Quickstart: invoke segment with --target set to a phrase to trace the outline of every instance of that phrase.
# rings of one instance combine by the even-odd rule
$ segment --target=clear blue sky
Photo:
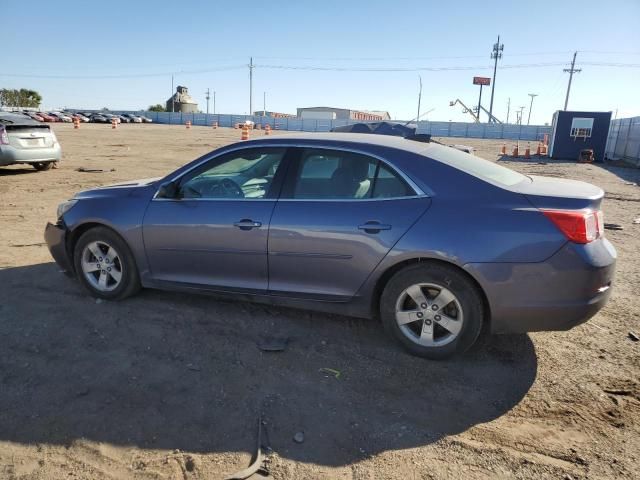
[[[206,87],[217,92],[217,113],[246,113],[249,109],[248,57],[254,56],[254,111],[262,108],[263,92],[267,91],[267,110],[294,113],[296,107],[321,105],[389,111],[393,117],[406,119],[415,117],[419,74],[423,81],[422,112],[435,108],[427,117],[432,120],[468,120],[459,107],[449,107],[449,101],[459,97],[471,106],[477,104],[479,88],[471,84],[473,75],[493,76],[489,54],[498,34],[505,46],[497,76],[494,113],[504,120],[509,96],[513,121],[515,109],[524,105],[526,121],[531,93],[536,93],[531,124],[550,122],[552,113],[563,106],[568,74],[562,71],[567,65],[520,68],[500,68],[507,65],[569,63],[573,50],[578,50],[577,67],[583,70],[574,76],[569,109],[617,111],[619,117],[640,115],[640,68],[584,64],[593,62],[640,65],[640,0],[581,1],[458,1],[444,2],[412,1],[234,1],[100,1],[29,2],[0,0],[0,18],[3,40],[0,67],[0,88],[32,88],[42,93],[46,110],[60,107],[138,109],[166,101],[171,93],[171,72],[175,72],[175,84],[186,85],[204,112]],[[267,69],[259,65],[360,68],[394,68],[479,67],[472,70],[369,72]],[[483,89],[483,106],[489,107],[490,88]],[[222,67],[239,67],[231,70],[207,71]],[[83,78],[111,75],[121,78]]]

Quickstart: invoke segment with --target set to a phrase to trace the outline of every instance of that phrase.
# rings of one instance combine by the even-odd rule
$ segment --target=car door
[[[280,189],[286,148],[255,147],[232,151],[203,163],[171,184],[171,194],[161,194],[170,189],[165,188],[151,201],[144,218],[143,231],[146,253],[154,281],[178,283],[220,290],[262,292],[267,290],[268,275],[267,266],[267,245],[269,221]]]
[[[381,159],[353,151],[311,148],[298,148],[289,168],[283,192],[274,210],[270,225],[269,242],[269,290],[270,294],[333,300],[348,300],[356,293],[367,277],[401,237],[429,207],[430,201],[416,186]]]

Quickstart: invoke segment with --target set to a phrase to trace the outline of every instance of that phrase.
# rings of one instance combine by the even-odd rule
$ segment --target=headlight
[[[78,201],[79,200],[70,200],[59,204],[59,205],[57,209],[57,217],[60,218],[75,205]]]

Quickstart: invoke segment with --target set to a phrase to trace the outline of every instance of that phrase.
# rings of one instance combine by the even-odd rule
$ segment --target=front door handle
[[[250,219],[243,219],[239,221],[234,223],[234,226],[239,228],[242,230],[250,230],[254,228],[258,228],[262,226],[262,222],[257,222]]]
[[[382,224],[376,221],[370,221],[358,226],[358,229],[363,230],[367,233],[372,234],[378,233],[383,230],[391,230],[392,225],[386,224]]]

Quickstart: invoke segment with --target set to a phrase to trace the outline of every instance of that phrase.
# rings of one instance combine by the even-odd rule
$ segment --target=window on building
[[[576,117],[572,119],[571,131],[570,136],[576,138],[578,137],[589,138],[591,137],[594,119],[589,118]]]

